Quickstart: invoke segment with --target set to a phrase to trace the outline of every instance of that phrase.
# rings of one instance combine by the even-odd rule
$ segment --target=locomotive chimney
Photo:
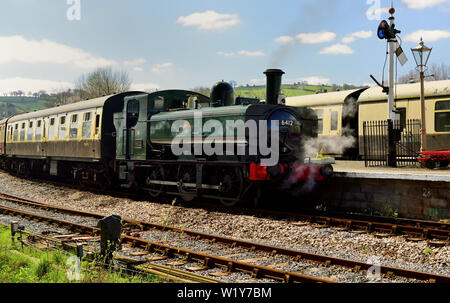
[[[269,69],[264,72],[264,75],[265,73],[267,79],[266,92],[266,104],[270,104],[275,105],[279,104],[279,101],[278,101],[281,90],[282,75],[285,74],[282,70],[278,69]]]

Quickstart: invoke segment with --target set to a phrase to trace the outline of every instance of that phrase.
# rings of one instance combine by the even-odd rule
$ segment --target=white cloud
[[[134,91],[139,91],[152,92],[159,89],[160,88],[158,84],[152,83],[133,83],[130,89]]]
[[[110,66],[117,63],[115,61],[106,59],[101,57],[97,57],[81,49],[75,48],[45,39],[39,41],[37,40],[28,40],[18,35],[14,36],[4,36],[0,37],[0,63],[14,62],[35,63],[47,63],[73,65],[80,68],[90,69],[102,66]]]
[[[160,73],[160,72],[164,71],[173,66],[173,63],[171,62],[166,62],[168,63],[158,64],[151,70],[156,73]]]
[[[266,83],[266,79],[262,78],[258,79],[254,78],[256,79],[251,79],[250,82],[251,85],[257,85],[257,86],[261,85],[265,85]]]
[[[450,30],[419,30],[417,31],[412,33],[405,36],[405,41],[413,42],[418,44],[420,40],[421,36],[425,42],[425,46],[428,42],[434,42],[439,40],[442,39],[450,38]]]
[[[342,43],[351,43],[355,41],[357,39],[367,39],[371,37],[372,37],[373,33],[372,31],[358,31],[360,32],[355,32],[347,35],[342,39]]]
[[[242,50],[237,53],[241,56],[265,56],[265,54],[263,52],[259,51],[252,51]]]
[[[335,39],[336,38],[336,34],[332,32],[322,31],[318,33],[301,33],[296,36],[296,40],[297,39],[301,41],[301,43],[307,44],[311,44],[326,43],[331,41]]]
[[[69,82],[57,81],[46,80],[18,77],[12,78],[0,79],[0,94],[7,93],[14,91],[21,90],[25,92],[36,92],[42,90],[49,92],[55,92],[65,90],[74,87],[74,84]]]
[[[141,67],[135,66],[137,67],[133,67],[133,71],[138,72],[142,72],[145,70]]]
[[[402,0],[402,2],[406,4],[410,9],[419,10],[425,9],[426,8],[431,7],[444,3],[449,2],[449,0]]]
[[[315,85],[326,84],[330,82],[330,80],[329,78],[314,76],[310,76],[312,77],[303,77],[298,79],[298,80],[307,82],[308,84]]]
[[[126,66],[132,66],[141,65],[147,62],[145,59],[141,58],[138,59],[130,61],[125,61],[122,63]]]
[[[220,51],[219,51],[215,54],[220,55],[226,57],[230,57],[235,55],[235,53],[233,52],[228,53]]]
[[[389,13],[389,8],[385,7],[384,8],[378,7],[371,7],[366,11],[366,15],[369,20],[380,20],[381,22],[381,16]]]
[[[353,54],[355,53],[353,49],[351,49],[348,45],[342,44],[336,44],[329,47],[327,47],[323,49],[319,52],[319,54],[324,55],[338,55],[345,54],[343,55]]]
[[[237,55],[242,56],[256,57],[259,56],[265,56],[266,54],[260,51],[254,51],[242,50],[238,52],[237,51]],[[227,53],[225,52],[220,51],[215,54],[226,57],[231,57],[236,55],[234,52]]]
[[[295,40],[295,38],[290,36],[281,36],[273,40],[275,41],[275,42],[283,44],[293,43]]]
[[[242,23],[237,14],[221,14],[211,10],[200,13],[194,13],[187,16],[182,16],[178,18],[177,23],[183,24],[183,26],[192,26],[196,27],[201,30],[210,30],[223,29],[237,25],[237,24]]]
[[[330,79],[325,77],[315,76],[312,76],[308,77],[303,77],[292,79],[287,79],[283,82],[287,84],[289,83],[306,82],[311,85],[315,85],[326,84],[330,82]]]

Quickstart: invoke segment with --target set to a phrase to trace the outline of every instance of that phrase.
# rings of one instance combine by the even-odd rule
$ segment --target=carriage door
[[[139,116],[139,102],[136,100],[129,100],[127,103],[126,121],[125,136],[124,134],[125,142],[125,159],[130,159],[131,155],[134,153],[133,149],[135,138],[135,128],[137,124]]]

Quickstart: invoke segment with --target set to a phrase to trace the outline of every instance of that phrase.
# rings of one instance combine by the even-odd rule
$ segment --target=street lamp
[[[432,49],[425,46],[422,37],[418,46],[411,49],[414,58],[417,66],[416,70],[420,72],[421,95],[421,117],[422,121],[421,138],[421,151],[425,151],[427,146],[426,141],[426,135],[425,112],[425,108],[424,85],[424,72],[431,53]]]

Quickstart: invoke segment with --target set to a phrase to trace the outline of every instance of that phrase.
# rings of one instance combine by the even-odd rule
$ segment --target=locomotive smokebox
[[[276,105],[279,104],[279,97],[281,90],[282,77],[284,73],[282,70],[278,69],[269,69],[264,72],[264,75],[265,73],[267,79],[266,92],[266,104]]]

